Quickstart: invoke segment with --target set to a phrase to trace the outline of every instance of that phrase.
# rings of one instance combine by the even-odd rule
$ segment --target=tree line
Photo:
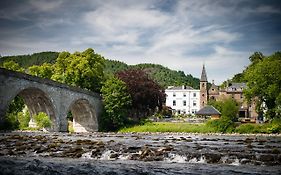
[[[54,63],[44,63],[41,65],[33,65],[25,69],[17,63],[13,61],[8,61],[4,62],[2,67],[12,70],[21,72],[25,72],[31,75],[49,79],[95,92],[101,93],[103,98],[104,112],[101,119],[102,123],[101,129],[106,130],[115,130],[126,125],[128,123],[138,122],[149,115],[161,109],[165,99],[164,89],[148,76],[145,71],[136,68],[132,69],[132,68],[121,71],[117,71],[113,74],[104,75],[105,62],[105,58],[94,51],[94,50],[90,48],[82,52],[76,52],[72,54],[68,52],[61,52]],[[22,99],[18,99],[16,98],[9,107],[9,115],[22,111],[23,107],[24,107]],[[15,119],[19,115],[15,115],[16,117],[9,117]]]

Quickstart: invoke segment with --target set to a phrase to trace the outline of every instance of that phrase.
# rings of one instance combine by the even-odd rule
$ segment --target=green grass
[[[183,123],[165,122],[149,122],[142,125],[139,125],[122,129],[118,131],[121,132],[178,132],[197,133],[211,133],[216,131],[213,128],[209,127],[204,124],[197,124]]]
[[[222,133],[222,131],[220,131],[216,125],[211,125],[210,122],[205,123],[201,124],[195,124],[175,122],[147,122],[143,124],[120,129],[119,132],[175,132],[196,133]],[[281,120],[278,120],[271,123],[261,124],[242,124],[234,126],[229,130],[224,131],[223,133],[230,133],[249,134],[264,133],[268,134],[275,133],[281,133]]]

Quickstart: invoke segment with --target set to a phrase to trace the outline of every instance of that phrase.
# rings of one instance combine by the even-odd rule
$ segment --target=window
[[[183,97],[186,97],[186,93],[183,93]]]
[[[194,114],[198,111],[196,109],[192,109],[192,114]]]
[[[176,97],[176,93],[174,91],[173,96],[174,97]]]
[[[202,97],[206,96],[204,95],[206,94],[202,94]]]
[[[183,106],[186,106],[186,100],[183,101]]]
[[[204,85],[206,84],[202,83],[202,87],[206,86]]]
[[[176,106],[176,100],[173,100],[173,106]]]
[[[197,105],[196,101],[193,101],[193,106],[196,106]]]
[[[196,93],[193,93],[193,97],[196,97]]]

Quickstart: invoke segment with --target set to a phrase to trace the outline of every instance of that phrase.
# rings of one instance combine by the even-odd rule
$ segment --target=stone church
[[[208,104],[208,100],[222,100],[228,98],[232,98],[238,102],[239,104],[239,112],[238,116],[240,121],[249,122],[256,122],[258,114],[255,110],[255,101],[249,102],[246,99],[243,94],[243,89],[247,88],[246,87],[246,83],[230,83],[224,88],[220,88],[214,84],[214,79],[209,89],[208,86],[207,76],[206,72],[205,65],[203,65],[200,82],[200,109],[204,107]]]

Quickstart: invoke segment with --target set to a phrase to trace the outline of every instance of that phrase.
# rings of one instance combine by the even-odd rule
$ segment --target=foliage
[[[270,133],[281,133],[281,120],[280,118],[276,118],[274,119],[269,123],[271,124],[268,124],[267,128],[267,132]]]
[[[131,102],[131,97],[128,93],[128,91],[125,83],[119,79],[115,77],[112,76],[111,78],[107,79],[103,86],[101,90],[104,106],[105,110],[105,114],[103,116],[102,120],[104,125],[106,125],[106,128],[111,128],[109,129],[114,130],[120,127],[123,127],[125,121],[127,117],[128,119],[128,109],[130,108]]]
[[[132,116],[136,117],[139,119],[142,117],[146,117],[152,113],[157,109],[161,110],[163,102],[165,101],[165,94],[163,89],[156,83],[151,79],[148,76],[144,71],[135,69],[129,69],[131,70],[122,71],[117,73],[117,77],[126,83],[126,85],[128,89],[128,91],[132,98],[132,108],[131,112]]]
[[[58,57],[54,66],[54,73],[52,79],[69,85],[76,86],[90,90],[95,92],[99,92],[101,88],[104,77],[103,71],[104,65],[104,59],[100,54],[95,53],[93,49],[90,48],[82,52],[76,52],[72,54],[65,52],[60,53]]]
[[[42,112],[40,112],[36,115],[31,116],[34,118],[36,125],[40,128],[46,128],[51,127],[52,123],[49,117],[46,113]]]
[[[8,61],[4,62],[2,67],[6,69],[15,71],[20,72],[24,72],[24,69],[22,67],[21,68],[19,64],[13,61]]]
[[[105,75],[107,75],[111,76],[120,71],[123,71],[129,69],[129,66],[127,64],[120,61],[112,60],[107,60],[106,58],[105,62],[105,66],[104,71]]]
[[[140,64],[131,66],[119,61],[111,60],[105,60],[104,66],[104,72],[105,76],[112,75],[119,71],[123,71],[131,68],[144,70],[150,77],[152,79],[159,84],[161,87],[166,88],[169,86],[176,86],[187,85],[197,89],[199,88],[199,79],[192,76],[193,75],[187,74],[185,75],[183,71],[179,71],[171,70],[168,68],[161,65],[153,64]],[[30,67],[34,65],[41,65],[44,63],[56,64],[55,63],[60,53],[58,52],[43,52],[39,53],[35,53],[31,55],[24,55],[12,56],[0,57],[0,64],[6,61],[12,60],[18,63],[21,67],[26,68]]]
[[[272,55],[267,57],[260,56],[260,54],[255,55],[250,57],[252,63],[247,69],[245,73],[245,78],[247,81],[247,88],[245,92],[247,99],[258,98],[257,108],[259,113],[266,109],[266,116],[269,118],[275,118],[281,116],[281,68],[280,70],[281,64],[281,52],[277,52]]]
[[[131,66],[135,69],[140,69],[146,72],[150,77],[152,79],[160,85],[161,87],[166,88],[169,86],[178,86],[187,85],[192,87],[196,89],[198,89],[200,80],[198,78],[194,78],[191,74],[184,75],[186,74],[182,71],[179,71],[171,70],[166,67],[161,66],[163,65],[151,64],[137,64],[139,65]]]
[[[30,114],[28,110],[24,111],[26,112],[21,112],[17,113],[17,117],[19,124],[19,129],[23,130],[24,129],[28,128],[30,119]]]
[[[253,124],[247,123],[249,124],[242,124],[238,126],[235,130],[236,133],[244,134],[255,133],[267,133],[266,128],[264,125],[258,124]]]
[[[211,105],[215,107],[215,108],[221,112],[221,116],[223,116],[231,120],[232,121],[236,121],[239,109],[238,103],[233,99],[232,98],[228,98],[220,101],[209,101],[209,105]]]
[[[53,68],[52,64],[48,63],[44,63],[40,66],[36,65],[34,65],[28,68],[28,70],[29,74],[43,78],[46,78],[51,79],[52,76],[54,71]]]
[[[0,130],[13,130],[18,129],[19,125],[19,123],[17,119],[17,114],[16,112],[12,112],[10,113],[6,113],[6,115],[4,121],[2,121],[0,126]]]
[[[227,117],[223,116],[220,119],[216,120],[210,120],[205,124],[208,126],[215,129],[214,130],[214,131],[219,132],[225,133],[229,133],[233,131],[234,131],[235,125],[233,121]]]
[[[33,65],[41,65],[44,63],[54,63],[59,54],[58,52],[41,52],[39,53],[35,53],[31,55],[24,55],[10,56],[6,56],[0,57],[0,64],[1,64],[8,61],[13,61],[18,63],[21,67],[26,68],[27,68]]]

